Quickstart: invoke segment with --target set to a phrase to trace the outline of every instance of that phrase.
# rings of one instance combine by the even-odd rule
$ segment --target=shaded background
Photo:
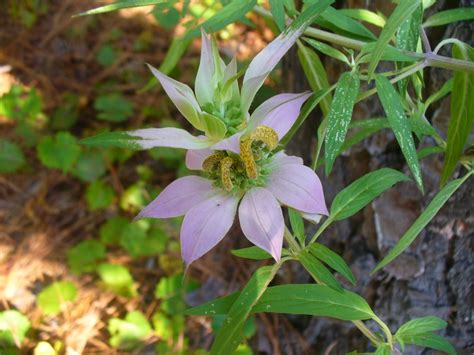
[[[165,17],[150,13],[150,8],[127,10],[92,17],[74,18],[70,16],[102,4],[98,1],[1,1],[0,6],[0,111],[0,138],[18,144],[25,158],[18,171],[0,175],[0,310],[17,309],[32,321],[20,351],[28,354],[41,340],[67,353],[198,353],[211,345],[213,329],[219,327],[219,320],[202,317],[183,318],[184,304],[195,305],[239,289],[261,263],[249,262],[230,255],[230,249],[248,245],[236,225],[229,237],[191,267],[189,280],[183,284],[178,242],[179,220],[157,221],[141,225],[128,223],[144,205],[177,176],[189,173],[183,165],[183,151],[162,149],[139,153],[122,150],[87,150],[80,146],[65,173],[50,160],[69,161],[70,155],[55,155],[62,147],[51,143],[59,132],[68,132],[79,139],[107,129],[122,130],[146,126],[187,125],[159,87],[141,93],[151,76],[143,64],[161,65],[172,40],[183,32],[175,12],[167,9]],[[474,351],[472,316],[474,267],[472,253],[474,187],[471,181],[462,186],[407,252],[372,278],[368,273],[411,224],[437,191],[443,161],[436,155],[421,161],[427,193],[423,197],[413,184],[399,184],[349,220],[336,223],[320,240],[343,255],[359,281],[355,291],[366,298],[379,316],[395,330],[400,324],[418,316],[437,315],[450,323],[445,334],[463,355]],[[366,351],[368,345],[353,324],[322,318],[262,314],[247,324],[248,344],[254,353],[289,354],[341,354],[353,350]],[[338,191],[363,174],[384,166],[409,172],[392,133],[384,130],[337,159],[333,173],[327,178],[320,172],[328,204]],[[219,34],[221,52],[228,60],[235,54],[243,63],[274,37],[270,29],[256,15],[249,16],[254,28],[237,23]],[[295,52],[290,52],[259,94],[258,102],[275,93],[308,89]],[[111,327],[111,319],[126,319],[128,313],[139,310],[155,329],[127,351],[114,349],[114,337],[121,346],[129,334],[119,326]],[[50,315],[38,299],[52,282],[71,281],[77,289],[77,297],[63,304],[59,313]],[[316,110],[289,147],[289,152],[303,156],[308,163],[321,116]],[[192,85],[199,61],[200,40],[195,40],[172,72],[173,77]],[[473,45],[474,24],[465,22],[433,29],[427,32],[432,44],[453,36]],[[116,289],[98,265],[105,263],[125,266],[133,280]],[[439,130],[445,133],[449,116],[449,97],[432,106],[427,116]],[[277,275],[277,283],[309,282],[309,276],[296,264],[287,264]],[[425,70],[426,96],[440,88],[452,73],[437,68]],[[380,117],[384,112],[375,97],[355,107],[354,118]],[[386,1],[347,1],[337,1],[337,6],[366,7],[388,13],[393,9]],[[323,57],[331,84],[347,68]],[[426,13],[473,4],[468,1],[439,1]],[[212,15],[212,2],[193,1],[195,14]],[[433,353],[407,348],[406,354]]]

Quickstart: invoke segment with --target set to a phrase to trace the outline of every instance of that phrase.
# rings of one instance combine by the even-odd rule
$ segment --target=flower
[[[249,241],[270,253],[276,261],[280,261],[284,231],[284,221],[281,205],[289,206],[301,212],[304,217],[312,221],[319,221],[319,217],[328,213],[320,180],[312,169],[304,166],[301,158],[287,155],[281,151],[275,154],[260,140],[258,132],[270,132],[264,127],[257,130],[250,139],[252,148],[250,158],[241,152],[240,156],[228,151],[209,152],[195,152],[187,158],[187,166],[192,169],[203,169],[208,177],[188,176],[180,178],[170,184],[148,205],[140,213],[137,217],[169,218],[185,215],[180,234],[182,256],[187,266],[202,256],[222,240],[233,224],[237,210],[242,231]],[[250,178],[245,159],[254,161],[257,174]]]
[[[176,107],[192,126],[205,133],[200,136],[194,136],[185,130],[176,128],[149,128],[126,132],[135,148],[169,147],[189,149],[226,149],[232,147],[238,150],[238,141],[241,135],[250,131],[263,121],[273,120],[286,132],[293,124],[297,117],[291,113],[300,109],[305,100],[309,97],[308,93],[276,95],[263,103],[250,115],[248,111],[257,92],[269,74],[302,32],[301,28],[293,31],[282,33],[257,55],[249,65],[244,75],[242,87],[240,92],[237,80],[244,73],[238,73],[235,57],[227,66],[219,56],[215,40],[210,38],[203,30],[202,35],[202,46],[200,63],[195,82],[195,92],[188,86],[169,77],[150,65],[150,69]]]

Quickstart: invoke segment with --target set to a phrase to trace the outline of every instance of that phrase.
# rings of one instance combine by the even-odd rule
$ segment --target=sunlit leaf
[[[454,22],[474,19],[474,8],[470,7],[464,8],[458,8],[442,11],[437,12],[428,18],[423,25],[425,27],[429,27],[446,25]]]
[[[74,16],[81,16],[94,15],[109,12],[116,11],[121,9],[151,5],[163,3],[167,3],[169,0],[119,0],[111,4],[99,7],[80,13]]]
[[[313,39],[307,38],[305,38],[305,41],[318,51],[326,55],[350,65],[350,63],[346,55],[345,55],[340,51],[331,46],[328,45],[322,42],[317,41]]]
[[[0,349],[3,347],[20,345],[24,341],[26,334],[30,328],[31,324],[27,317],[22,314],[18,311],[14,310],[6,310],[1,312],[0,313]]]
[[[380,15],[366,9],[339,9],[340,12],[349,16],[356,19],[369,23],[382,28],[384,27],[386,22],[385,18]]]
[[[344,12],[337,10],[332,7],[328,7],[321,15],[321,19],[317,19],[316,23],[328,28],[332,30],[337,33],[339,32],[344,35],[355,36],[362,37],[371,40],[375,40],[376,38],[374,34],[368,29],[363,25],[350,17],[345,15]],[[339,29],[343,32],[337,30]]]
[[[61,306],[68,301],[73,301],[76,299],[78,291],[76,287],[72,282],[66,281],[60,281],[53,283],[44,289],[40,292],[37,298],[37,302],[39,307],[44,314],[50,315],[54,316],[61,312]]]
[[[148,321],[143,313],[139,311],[132,311],[127,314],[124,320],[117,318],[112,318],[109,320],[107,328],[111,335],[111,337],[109,341],[111,346],[115,348],[119,348],[125,350],[132,350],[142,345],[147,336],[151,335],[152,329]]]
[[[97,271],[101,279],[107,288],[120,295],[127,297],[132,297],[136,295],[136,291],[133,280],[132,276],[126,267],[116,264],[103,263],[98,266]]]

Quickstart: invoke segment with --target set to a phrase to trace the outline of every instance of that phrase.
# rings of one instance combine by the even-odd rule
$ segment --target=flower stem
[[[334,220],[330,217],[325,220],[325,221],[313,236],[310,241],[309,244],[310,244],[314,243],[317,239],[329,226],[333,221]]]
[[[381,340],[368,328],[366,326],[362,321],[357,320],[351,322],[372,342],[374,346],[378,347],[378,346],[381,342]]]
[[[295,239],[291,232],[290,232],[286,226],[285,227],[284,234],[284,238],[287,242],[291,250],[295,252],[297,255],[301,250],[301,248],[297,241]]]

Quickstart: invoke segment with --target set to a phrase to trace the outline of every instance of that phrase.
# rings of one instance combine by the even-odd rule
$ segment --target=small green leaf
[[[347,72],[341,75],[337,84],[335,94],[331,106],[327,121],[327,126],[325,138],[325,168],[326,176],[330,174],[336,157],[344,142],[351,119],[354,105],[359,92],[360,81],[358,72]]]
[[[60,313],[61,307],[65,302],[70,301],[74,301],[77,297],[77,289],[75,285],[71,282],[65,281],[61,281],[53,283],[41,291],[37,297],[37,301],[38,305],[42,312],[48,315],[54,316]]]
[[[300,243],[304,245],[305,239],[304,221],[300,213],[293,209],[289,207],[288,209],[288,213],[291,227],[294,235],[300,242]]]
[[[457,189],[468,179],[469,174],[462,178],[454,180],[447,184],[433,199],[422,213],[391,250],[375,268],[371,273],[373,274],[391,262],[407,248],[411,245],[418,235],[432,219]]]
[[[351,216],[360,210],[381,194],[383,192],[398,182],[405,181],[409,181],[409,178],[400,172],[387,168],[383,168],[367,174],[354,182],[337,194],[332,203],[330,215],[330,218],[334,220],[339,220],[347,218]]]
[[[443,329],[448,325],[445,321],[437,317],[433,316],[424,317],[411,320],[401,326],[398,330],[395,335],[397,337],[402,337],[421,334],[429,332],[437,331],[438,330]]]
[[[269,0],[270,8],[274,20],[277,25],[277,26],[281,33],[284,29],[286,24],[285,21],[285,17],[284,0]]]
[[[426,333],[424,334],[418,334],[416,335],[403,337],[403,342],[409,344],[413,344],[422,347],[426,347],[445,352],[451,355],[456,355],[456,351],[452,345],[445,339],[441,336],[431,333]]]
[[[103,120],[111,122],[121,122],[126,120],[132,116],[133,112],[133,105],[120,94],[116,93],[111,93],[109,94],[103,94],[97,97],[94,102],[94,108],[99,112],[97,116],[100,120]]]
[[[26,164],[25,157],[20,147],[16,144],[7,140],[0,139],[0,173],[10,173],[15,172]]]
[[[166,6],[156,6],[152,12],[152,13],[155,18],[160,25],[167,30],[172,30],[180,21],[181,17],[179,11],[175,8],[169,4]]]
[[[389,80],[381,75],[376,75],[376,85],[379,97],[381,101],[395,136],[411,171],[420,190],[423,192],[423,185],[421,171],[411,130],[410,124],[403,109],[402,99],[392,85]]]
[[[48,166],[46,167],[60,169],[64,172],[70,171],[80,154],[80,147],[77,143],[76,138],[67,132],[59,132],[54,137],[50,136],[46,136],[42,138],[37,147],[37,154],[43,165]]]
[[[315,243],[308,246],[308,250],[317,258],[326,264],[346,278],[350,282],[354,285],[356,284],[355,278],[351,270],[342,257],[337,254],[330,249],[323,245],[318,243]]]
[[[350,65],[350,63],[346,55],[345,55],[341,52],[333,47],[330,46],[322,42],[317,41],[313,39],[305,38],[305,41],[318,51],[326,55]]]
[[[453,173],[462,154],[466,143],[474,125],[474,74],[455,70],[454,74],[451,101],[451,115],[448,128],[448,136],[446,144],[446,152],[441,181],[441,187],[445,184]],[[474,61],[474,48],[467,45],[462,46],[454,43],[452,50],[454,58],[470,61]]]
[[[412,0],[410,1],[400,1],[399,3],[388,19],[376,43],[373,51],[371,55],[370,63],[368,69],[368,77],[370,81],[374,74],[376,68],[383,55],[386,46],[390,41],[392,37],[403,22],[405,20],[420,6],[420,0]]]
[[[239,295],[234,304],[230,308],[225,323],[219,331],[211,348],[211,354],[231,354],[235,350],[242,340],[244,325],[253,307],[258,301],[267,288],[280,266],[278,263],[271,266],[265,266],[260,268],[255,272]]]
[[[424,107],[425,107],[425,110],[433,103],[439,100],[451,92],[453,87],[453,79],[451,78],[442,85],[441,89],[440,89],[431,95],[426,99]]]
[[[72,172],[73,175],[84,181],[88,182],[92,182],[96,180],[105,174],[106,168],[104,160],[101,153],[96,150],[83,150],[78,159]]]
[[[192,315],[197,316],[204,315],[208,315],[212,316],[217,315],[223,315],[227,314],[229,310],[238,298],[241,292],[236,292],[231,294],[202,304],[188,309],[183,313],[186,315]]]
[[[136,290],[132,276],[126,267],[121,265],[104,263],[98,266],[97,271],[101,279],[107,288],[111,289],[115,293],[127,297],[132,297],[136,295]]]
[[[326,285],[340,292],[344,291],[339,282],[335,278],[332,273],[307,250],[302,250],[298,256],[298,258],[303,266],[318,283]]]
[[[427,19],[423,25],[425,27],[429,27],[446,25],[454,22],[474,19],[474,8],[470,7],[465,8],[459,8],[442,11],[435,13]]]
[[[324,21],[317,19],[316,22],[317,23],[334,31],[334,32],[346,35],[362,37],[371,40],[375,40],[376,36],[368,29],[363,25],[350,17],[345,15],[344,12],[337,10],[332,7],[328,7],[321,15],[321,17]],[[339,29],[343,32],[337,30]]]
[[[167,3],[169,0],[118,0],[111,4],[107,5],[98,7],[78,14],[73,17],[81,16],[94,15],[109,12],[116,11],[121,9],[151,5],[163,3]]]
[[[98,53],[97,54],[97,60],[102,66],[106,67],[111,65],[115,62],[117,58],[117,54],[113,46],[109,44],[105,44],[100,48]]]
[[[132,311],[127,314],[124,320],[117,318],[112,318],[109,320],[107,328],[111,335],[109,342],[112,347],[127,350],[132,350],[144,344],[144,340],[152,333],[152,329],[148,321],[143,313],[139,311]]]
[[[99,232],[100,240],[103,244],[108,245],[118,244],[121,238],[122,233],[129,224],[129,220],[123,217],[118,216],[111,218],[101,226]]]
[[[106,132],[90,137],[81,140],[80,143],[85,145],[97,147],[114,147],[125,148],[129,149],[138,150],[143,149],[138,142],[142,139],[132,136],[127,132],[123,132],[117,131],[115,132]]]
[[[217,117],[213,115],[203,112],[201,115],[202,123],[204,126],[204,130],[207,136],[213,139],[220,139],[224,138],[227,130],[225,123]]]
[[[30,328],[31,324],[27,317],[15,310],[8,310],[0,312],[0,349],[4,347],[20,345],[24,341],[26,334]]]
[[[384,17],[371,11],[364,9],[340,9],[339,12],[356,19],[375,25],[375,26],[383,28],[385,25],[386,21]]]
[[[254,260],[262,260],[272,258],[272,256],[267,252],[256,246],[252,246],[252,247],[243,248],[241,249],[231,250],[231,253],[236,256],[243,258]]]
[[[86,190],[85,195],[86,200],[88,205],[91,210],[95,210],[108,207],[114,201],[115,195],[113,188],[108,184],[100,180],[97,180],[89,185]]]
[[[79,274],[95,271],[98,261],[106,257],[106,250],[104,246],[99,242],[95,240],[91,239],[92,240],[85,240],[81,242],[67,251],[68,265],[72,273]]]

